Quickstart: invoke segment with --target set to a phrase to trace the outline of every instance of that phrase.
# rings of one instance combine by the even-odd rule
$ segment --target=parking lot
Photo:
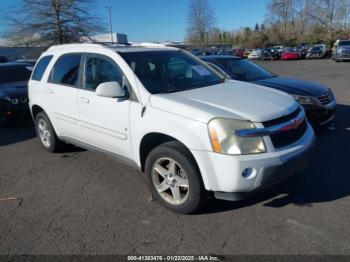
[[[314,60],[258,62],[276,74],[320,82],[332,88],[337,98],[338,104],[335,125],[327,130],[319,130],[317,143],[313,159],[307,170],[293,179],[254,199],[237,203],[215,200],[211,200],[198,214],[186,216],[174,214],[159,206],[150,196],[141,173],[107,156],[74,148],[59,154],[50,154],[43,150],[36,138],[32,127],[0,128],[0,254],[217,254],[350,254],[350,165],[350,63],[339,63],[326,59]]]

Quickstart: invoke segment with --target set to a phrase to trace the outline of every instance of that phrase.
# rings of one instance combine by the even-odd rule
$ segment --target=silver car
[[[350,40],[340,40],[336,42],[334,47],[333,50],[333,60],[335,60],[337,62],[345,60],[350,60]]]

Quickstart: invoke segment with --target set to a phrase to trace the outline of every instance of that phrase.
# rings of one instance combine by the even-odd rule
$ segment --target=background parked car
[[[309,48],[306,46],[301,46],[296,49],[298,50],[300,55],[300,59],[302,59],[306,58],[306,57],[308,53]]]
[[[333,59],[337,62],[345,60],[350,60],[350,40],[338,40],[335,44],[333,49],[334,51],[333,55]]]
[[[239,57],[243,58],[244,54],[244,50],[240,48],[236,48],[231,51],[233,51],[233,55]]]
[[[8,63],[0,64],[0,125],[7,125],[13,123],[16,121],[30,120],[30,114],[28,104],[28,90],[27,85],[33,68],[32,64],[20,63],[12,63]]]
[[[271,60],[272,58],[271,50],[269,48],[265,48],[261,50],[261,55],[260,59],[263,60]]]
[[[301,55],[299,51],[297,50],[299,49],[292,48],[288,48],[284,50],[281,54],[281,60],[295,60],[300,59]]]
[[[271,56],[273,60],[277,60],[280,59],[281,51],[280,53],[279,48],[273,47],[271,49],[270,47],[271,55]]]
[[[254,50],[251,49],[244,49],[243,59],[244,58],[248,58],[249,54]]]
[[[249,82],[273,88],[290,94],[305,108],[309,121],[315,126],[327,125],[335,116],[336,101],[331,89],[320,84],[292,78],[281,77],[272,73],[250,61],[231,56],[206,56],[200,58],[205,61],[215,69],[224,75],[237,80]]]
[[[322,58],[324,57],[326,53],[326,49],[321,46],[317,45],[316,45],[310,49],[307,54],[306,58],[311,59],[318,58]]]
[[[260,59],[261,57],[261,50],[257,49],[255,50],[254,50],[249,54],[248,59],[255,60]]]

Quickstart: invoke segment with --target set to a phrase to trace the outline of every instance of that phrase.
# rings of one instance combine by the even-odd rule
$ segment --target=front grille
[[[326,91],[328,92],[318,98],[320,102],[324,105],[326,105],[333,101],[334,100],[334,96],[330,90],[328,91]]]
[[[290,145],[291,144],[299,140],[305,133],[307,128],[307,123],[305,118],[302,123],[297,128],[286,131],[278,134],[272,135],[270,137],[273,144],[275,148],[279,148]],[[275,125],[281,124],[293,119],[300,113],[301,109],[299,107],[297,110],[290,114],[277,119],[264,122],[263,123],[264,127],[269,127]]]
[[[276,119],[263,122],[264,127],[268,127],[284,123],[290,120],[295,118],[300,113],[301,109],[299,106],[294,112],[290,114]]]

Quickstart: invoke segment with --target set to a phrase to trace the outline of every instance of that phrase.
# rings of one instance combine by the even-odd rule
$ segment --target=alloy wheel
[[[189,194],[189,184],[186,173],[183,169],[175,160],[168,158],[160,158],[154,163],[152,171],[152,181],[158,193],[164,200],[170,204],[175,205],[180,205],[184,203],[187,199]]]
[[[44,119],[40,119],[38,123],[38,130],[39,136],[41,141],[45,147],[50,147],[51,145],[51,134],[49,129],[48,128],[46,121]]]

